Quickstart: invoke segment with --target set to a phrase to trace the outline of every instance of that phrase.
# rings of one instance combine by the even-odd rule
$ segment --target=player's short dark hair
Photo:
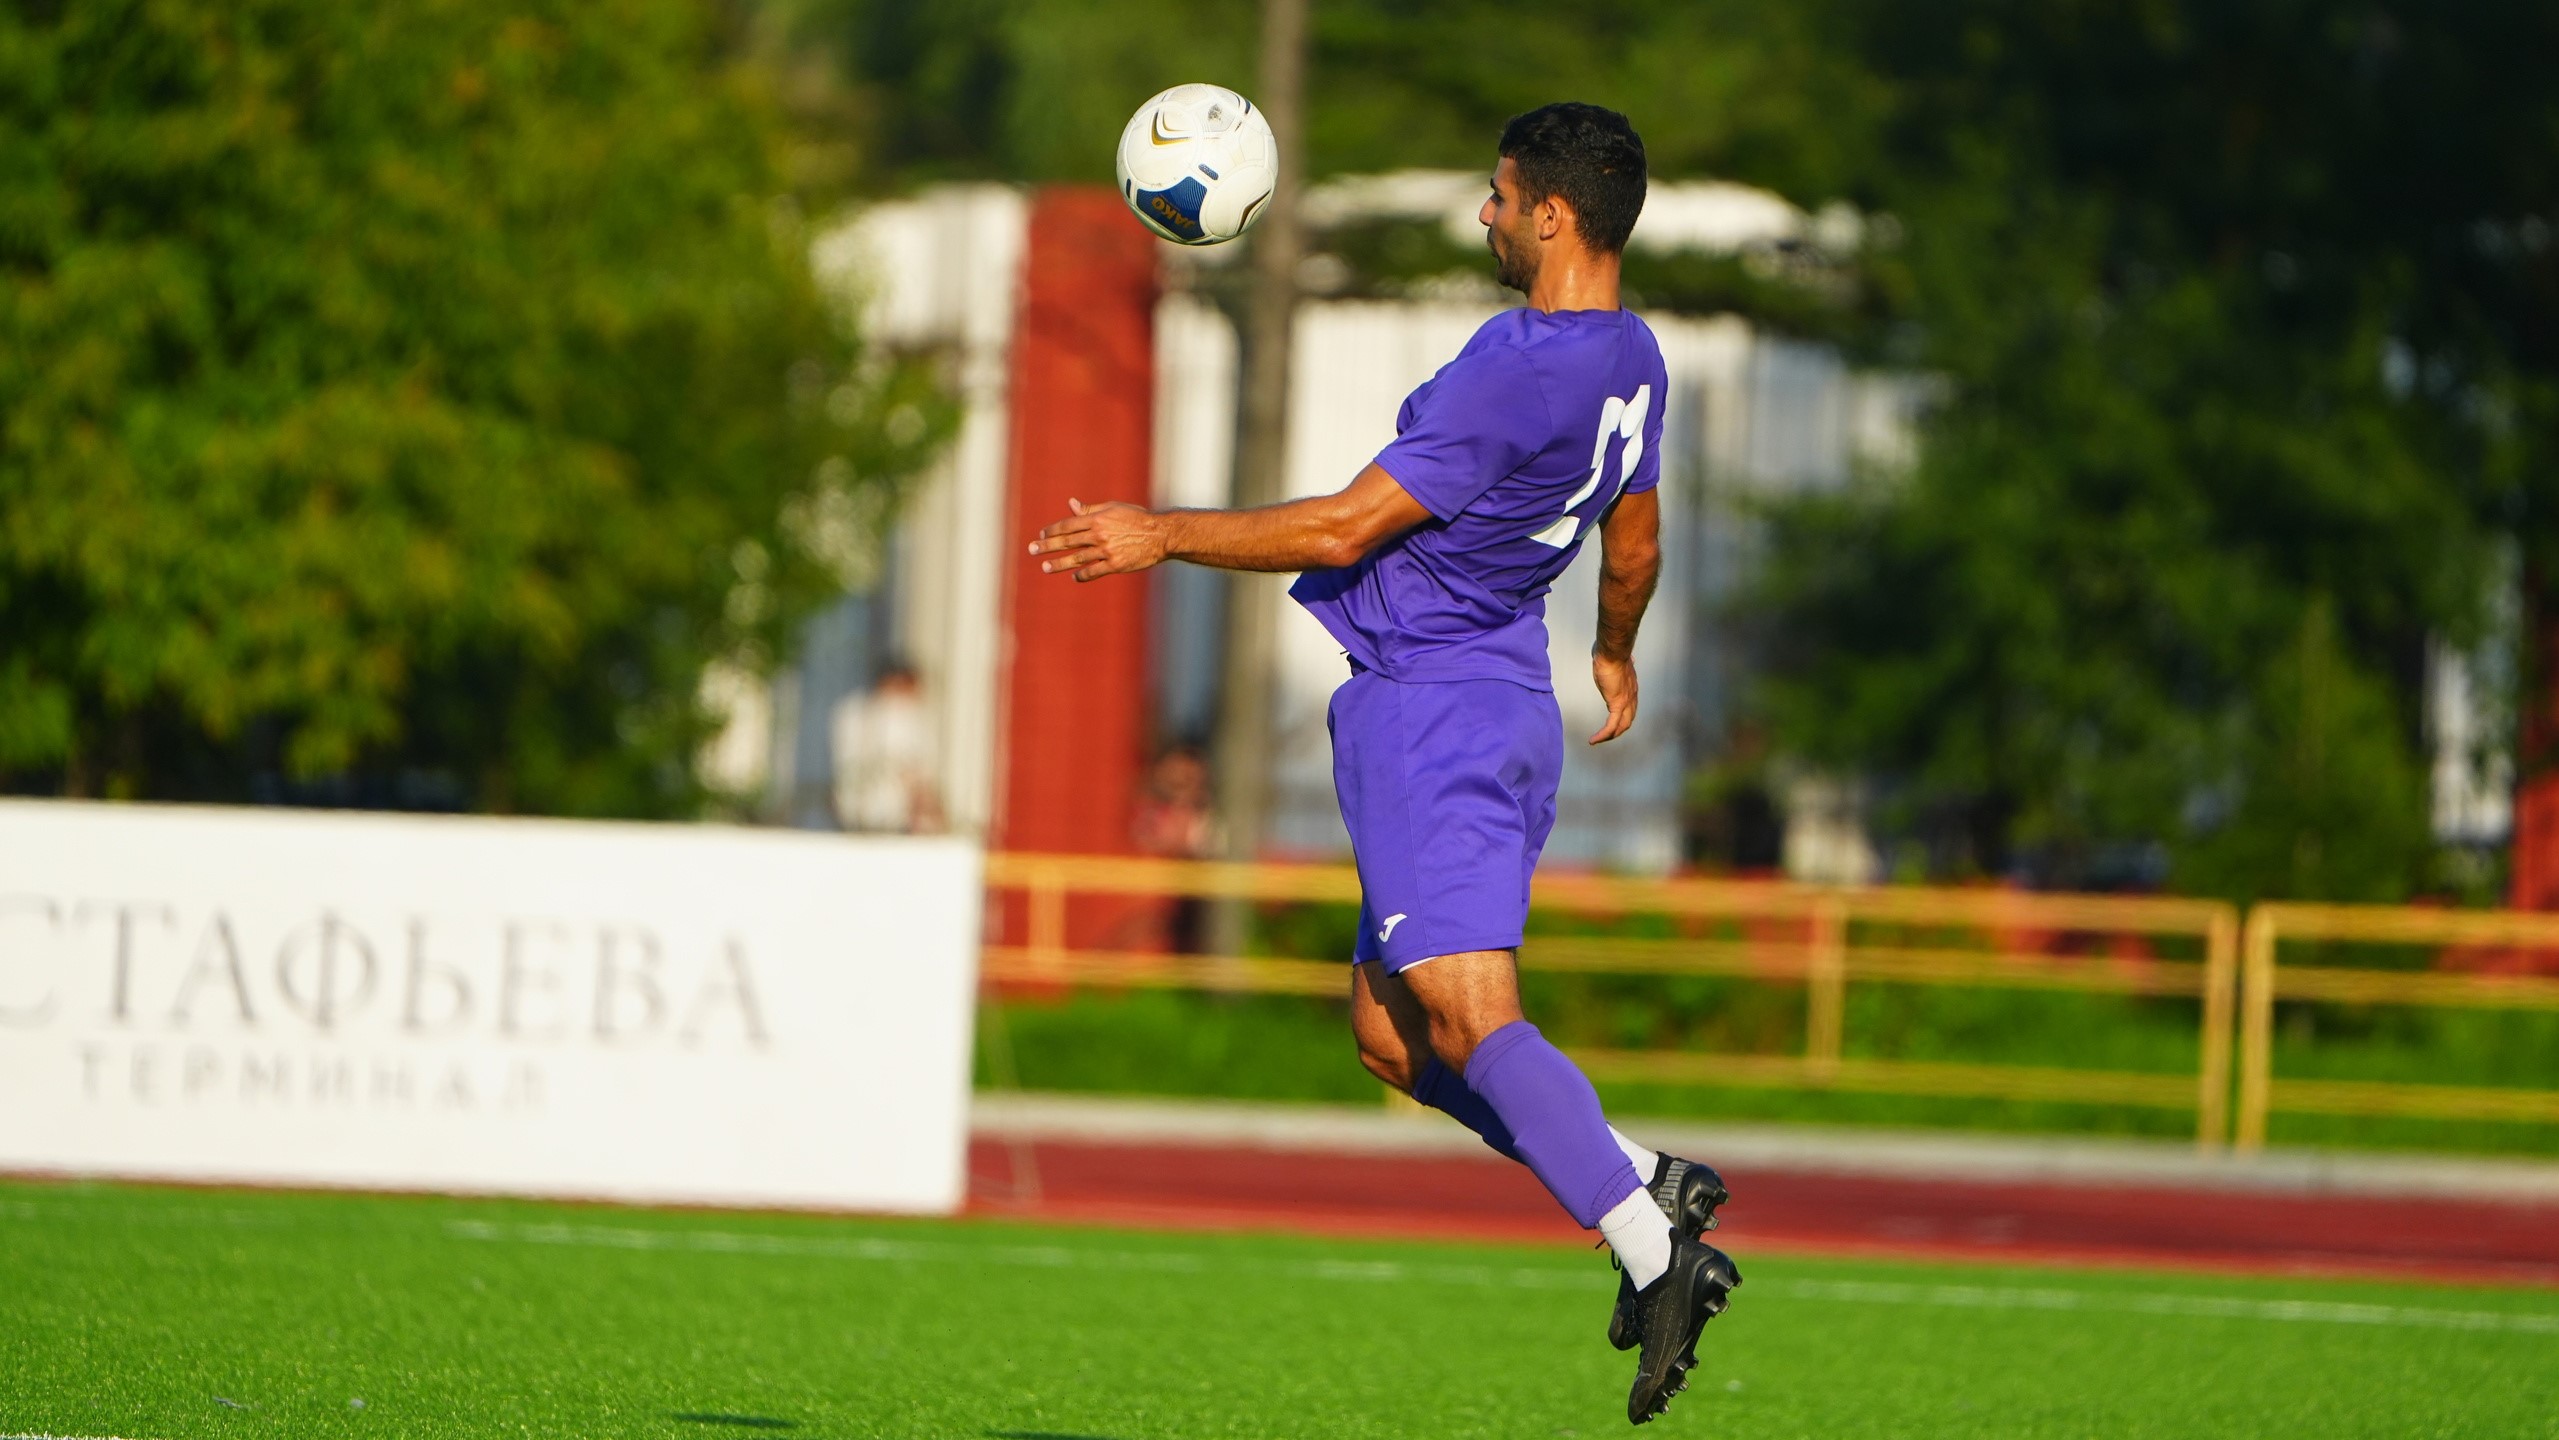
[[[1606,253],[1623,251],[1646,198],[1646,164],[1643,143],[1626,116],[1598,105],[1562,101],[1513,117],[1502,131],[1497,154],[1514,161],[1523,200],[1532,205],[1558,195],[1572,207],[1582,241]]]

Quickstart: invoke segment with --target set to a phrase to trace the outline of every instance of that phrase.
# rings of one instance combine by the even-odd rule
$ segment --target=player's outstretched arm
[[[1171,559],[1231,570],[1287,572],[1352,565],[1381,543],[1431,518],[1430,512],[1384,470],[1371,463],[1341,492],[1242,511],[1186,510],[1155,511],[1118,501],[1088,507],[1071,500],[1072,516],[1048,526],[1030,546],[1044,573],[1070,574],[1079,582],[1142,570]]]
[[[1598,622],[1593,650],[1593,676],[1608,709],[1607,720],[1588,742],[1596,746],[1630,731],[1636,717],[1638,690],[1633,651],[1637,630],[1658,582],[1660,566],[1658,493],[1651,489],[1621,496],[1604,515],[1599,528],[1602,553]]]

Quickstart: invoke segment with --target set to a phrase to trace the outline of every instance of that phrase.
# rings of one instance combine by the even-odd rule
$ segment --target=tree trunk
[[[1244,330],[1235,499],[1239,508],[1277,503],[1285,494],[1285,442],[1291,333],[1301,246],[1297,215],[1308,0],[1264,0],[1258,96],[1248,97],[1261,106],[1276,138],[1279,160],[1275,189],[1250,239],[1253,271]],[[1258,858],[1268,813],[1276,622],[1283,577],[1240,573],[1231,575],[1216,752],[1218,803],[1227,857],[1240,861]],[[1215,954],[1241,954],[1249,925],[1249,907],[1239,901],[1219,906],[1211,944]]]

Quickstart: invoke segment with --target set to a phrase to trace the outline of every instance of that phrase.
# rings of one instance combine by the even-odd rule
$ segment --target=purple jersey
[[[1290,592],[1362,666],[1405,683],[1498,679],[1551,690],[1543,599],[1600,515],[1621,494],[1657,486],[1667,374],[1655,336],[1637,316],[1621,310],[1544,312],[1521,307],[1488,319],[1453,360],[1402,402],[1395,439],[1375,461],[1430,511],[1433,518],[1345,568],[1304,573]]]

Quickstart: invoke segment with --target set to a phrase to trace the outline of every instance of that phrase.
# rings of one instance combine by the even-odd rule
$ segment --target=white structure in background
[[[2511,746],[2491,730],[2482,701],[2479,659],[2434,639],[2428,642],[2426,661],[2426,730],[2432,753],[2430,783],[2433,834],[2439,842],[2456,845],[2487,846],[2506,842],[2513,833],[2514,756]],[[2492,643],[2484,653],[2498,655],[2499,647]]]
[[[1219,311],[1195,295],[1176,290],[1161,298],[1154,316],[1156,354],[1152,469],[1153,501],[1158,507],[1222,508],[1231,504],[1240,354],[1236,329]],[[1151,616],[1157,726],[1165,739],[1206,746],[1214,724],[1222,671],[1225,580],[1221,574],[1177,563],[1156,571]]]
[[[951,831],[982,835],[998,806],[996,765],[1005,515],[1009,450],[1009,358],[1027,225],[1027,201],[1021,191],[1002,185],[953,185],[870,207],[816,241],[812,260],[823,285],[857,304],[866,341],[896,348],[947,349],[965,410],[956,444],[919,482],[891,541],[886,600],[889,645],[917,670],[938,736],[939,790]],[[828,694],[810,693],[811,664],[804,662],[775,711],[773,784],[780,791],[826,793],[826,776],[800,774],[826,756],[826,721],[847,686],[866,683],[870,675],[846,669]],[[876,672],[884,656],[872,655],[860,672]]]
[[[698,773],[704,784],[728,796],[751,797],[765,790],[771,778],[774,697],[772,687],[743,667],[724,661],[707,666],[700,685],[700,699],[711,713],[724,717],[723,729],[704,747],[697,760]]]
[[[1865,222],[1852,208],[1837,205],[1811,216],[1772,191],[1721,181],[1658,182],[1649,187],[1642,216],[1629,247],[1654,252],[1694,251],[1720,255],[1805,239],[1834,250],[1851,249],[1861,240]],[[1490,190],[1486,171],[1411,170],[1333,180],[1310,189],[1300,209],[1303,220],[1319,230],[1362,219],[1438,220],[1451,240],[1471,248],[1485,243],[1477,212]]]
[[[2523,652],[2523,573],[2520,553],[2509,544],[2493,554],[2482,578],[2488,597],[2488,628],[2467,650],[2430,636],[2425,657],[2425,736],[2431,752],[2430,791],[2433,833],[2438,842],[2452,846],[2489,847],[2507,843],[2514,834],[2516,743],[2513,708],[2518,693],[2517,658]]]
[[[1861,785],[1820,776],[1798,776],[1785,783],[1780,797],[1786,822],[1783,843],[1783,868],[1788,878],[1812,884],[1863,885],[1881,879],[1882,863],[1864,824],[1865,799]]]

